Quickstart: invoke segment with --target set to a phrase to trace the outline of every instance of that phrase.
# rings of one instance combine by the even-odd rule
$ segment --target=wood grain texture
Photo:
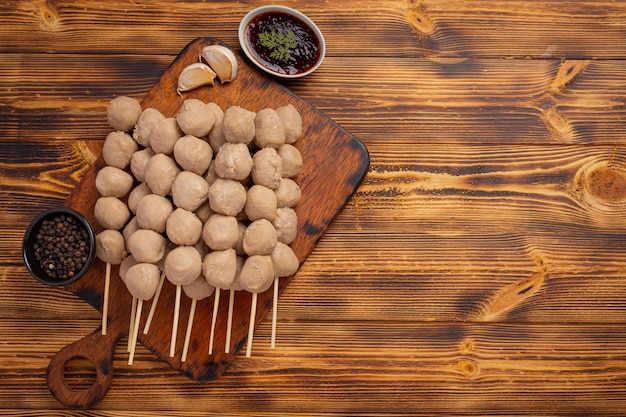
[[[105,400],[89,411],[67,411],[49,395],[44,373],[51,357],[66,345],[89,334],[101,323],[98,312],[67,291],[43,287],[29,278],[19,258],[21,238],[28,221],[42,209],[61,205],[99,156],[107,128],[104,112],[110,98],[124,94],[142,99],[182,48],[192,39],[203,36],[217,37],[239,51],[236,33],[240,17],[263,2],[145,2],[19,1],[0,5],[0,233],[0,416],[185,416],[252,415],[317,416],[624,416],[626,265],[624,188],[626,124],[625,3],[606,1],[494,1],[401,0],[333,2],[289,0],[282,3],[305,12],[321,27],[328,43],[327,58],[314,75],[284,85],[364,142],[370,152],[371,165],[365,180],[280,297],[277,349],[269,349],[270,323],[265,319],[256,331],[253,358],[237,357],[221,378],[203,385],[189,380],[140,345],[133,366],[128,366],[122,342],[114,352],[113,381]],[[95,372],[78,360],[67,373],[73,385],[87,386]]]

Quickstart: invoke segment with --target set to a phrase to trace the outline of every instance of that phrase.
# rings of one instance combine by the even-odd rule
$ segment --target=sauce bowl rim
[[[289,79],[299,78],[310,74],[316,70],[321,64],[324,59],[326,51],[326,43],[322,33],[318,27],[308,16],[297,10],[286,6],[276,5],[265,5],[256,8],[248,12],[241,20],[238,31],[238,36],[240,45],[244,53],[252,63],[262,70],[269,74],[282,78]],[[261,14],[269,12],[281,12],[298,18],[304,22],[315,34],[318,38],[320,43],[320,56],[316,63],[306,71],[298,74],[282,74],[264,66],[255,58],[249,49],[245,37],[246,27],[252,19]]]

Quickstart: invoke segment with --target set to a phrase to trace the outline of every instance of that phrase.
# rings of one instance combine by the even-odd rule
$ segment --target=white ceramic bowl
[[[277,5],[266,5],[252,10],[246,14],[240,23],[238,33],[239,40],[242,50],[252,63],[262,70],[275,76],[288,79],[306,76],[316,70],[320,65],[325,57],[326,47],[325,41],[321,31],[312,20],[302,13],[294,9],[288,7]],[[315,35],[318,38],[320,45],[319,57],[313,65],[304,71],[292,74],[281,73],[264,65],[258,60],[250,49],[246,39],[246,29],[251,20],[260,15],[268,12],[278,12],[293,16],[298,19],[307,26]]]

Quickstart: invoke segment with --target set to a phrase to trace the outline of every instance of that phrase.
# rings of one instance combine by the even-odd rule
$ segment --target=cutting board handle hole
[[[85,357],[80,356],[76,356],[71,358],[65,363],[63,371],[63,380],[67,387],[75,391],[82,391],[88,389],[93,386],[96,382],[97,373],[95,364]]]

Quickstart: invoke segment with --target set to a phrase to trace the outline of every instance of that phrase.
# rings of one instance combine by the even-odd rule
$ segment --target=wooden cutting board
[[[286,88],[248,63],[239,55],[239,74],[232,83],[203,87],[179,96],[176,91],[178,77],[184,67],[198,61],[199,52],[207,45],[222,43],[217,39],[199,38],[188,44],[142,101],[142,108],[154,107],[168,117],[176,116],[185,98],[195,98],[219,104],[223,110],[234,104],[256,112],[267,107],[276,108],[290,103],[298,109],[303,119],[303,134],[296,144],[303,157],[303,170],[295,179],[302,191],[302,199],[295,209],[298,216],[298,235],[291,245],[300,262],[304,262],[326,230],[355,191],[366,174],[369,164],[369,153],[360,141]],[[145,335],[139,332],[139,342],[161,359],[191,379],[200,382],[210,381],[223,373],[247,341],[252,294],[242,291],[236,293],[230,353],[225,353],[225,338],[227,321],[228,291],[221,291],[215,334],[213,355],[208,354],[214,295],[198,302],[187,360],[181,363],[181,356],[191,300],[183,296],[177,333],[176,354],[171,358],[169,354],[175,299],[175,287],[166,280],[161,293],[149,333]],[[102,336],[101,328],[96,329],[92,334],[64,348],[52,358],[47,371],[47,380],[50,391],[60,403],[73,408],[89,408],[103,398],[111,384],[113,356],[117,342],[128,334],[131,305],[131,297],[118,275],[118,268],[114,265],[111,278],[107,334]],[[105,165],[101,156],[89,170],[75,190],[68,197],[64,205],[84,214],[94,226],[96,232],[100,231],[93,215],[93,207],[99,195],[95,187],[96,173]],[[65,288],[101,311],[103,306],[105,265],[97,259],[88,273],[81,279]],[[74,391],[64,381],[65,364],[74,357],[85,357],[96,366],[96,383],[86,390]],[[258,295],[255,327],[261,322],[272,307],[272,289]],[[143,329],[151,301],[146,301],[143,306],[144,312],[139,329]],[[280,278],[279,292],[283,291],[293,277]]]

